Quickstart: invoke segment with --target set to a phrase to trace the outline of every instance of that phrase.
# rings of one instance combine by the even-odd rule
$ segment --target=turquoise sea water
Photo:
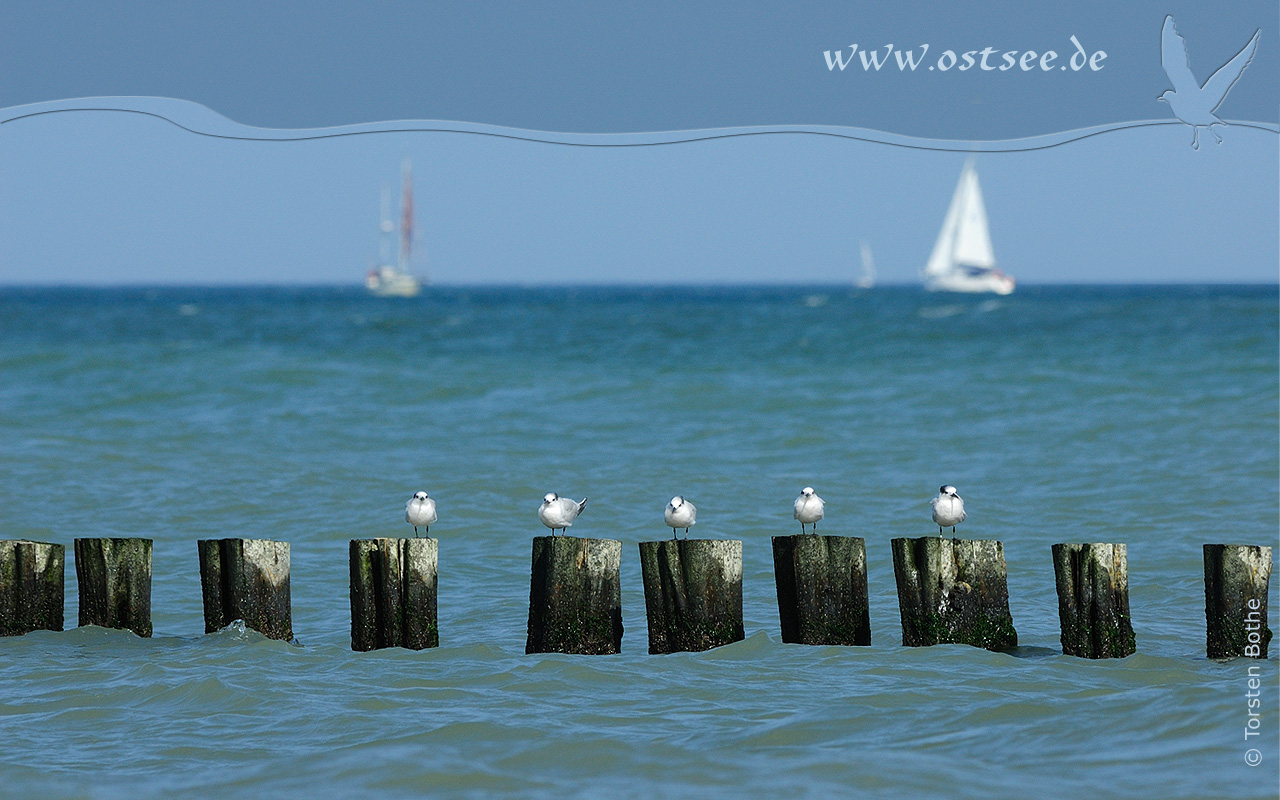
[[[1275,797],[1280,690],[1275,663],[1205,659],[1202,543],[1279,544],[1280,414],[1277,287],[1030,287],[1002,300],[930,295],[916,289],[435,289],[413,301],[377,300],[348,289],[0,289],[0,536],[67,544],[67,630],[0,640],[0,797],[315,796],[649,796]],[[970,515],[958,535],[1004,541],[1012,612],[1022,647],[1012,655],[955,645],[902,648],[889,538],[935,534],[927,502],[943,482],[957,485]],[[603,658],[524,654],[531,537],[545,534],[535,510],[546,491],[592,499],[572,534],[623,540],[623,654]],[[707,653],[649,656],[636,542],[663,537],[662,508],[678,492],[699,506],[696,536],[744,539],[745,641]],[[781,644],[769,536],[795,532],[790,503],[803,485],[813,485],[829,504],[819,532],[866,538],[873,643],[860,649]],[[402,505],[419,488],[438,499],[440,649],[354,653],[349,648],[348,539],[410,535]],[[204,636],[195,539],[220,537],[275,538],[291,542],[294,645],[235,629]],[[1050,544],[1067,541],[1127,542],[1136,656],[1096,663],[1060,655]],[[76,625],[77,602],[71,541],[86,535],[154,538],[153,639]],[[1261,666],[1262,734],[1246,743],[1248,666]],[[1257,768],[1244,763],[1250,746],[1264,755]],[[1269,626],[1278,626],[1274,582]]]

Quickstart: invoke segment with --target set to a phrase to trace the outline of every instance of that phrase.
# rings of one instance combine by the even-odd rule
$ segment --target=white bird
[[[572,526],[573,522],[586,506],[588,498],[584,498],[580,503],[567,498],[560,498],[555,492],[544,495],[544,500],[538,511],[539,518],[544,525],[552,530],[553,537],[556,529],[564,530]]]
[[[966,517],[962,498],[957,494],[954,486],[944,485],[940,487],[938,496],[931,500],[933,521],[939,525],[940,536],[944,527],[951,527],[954,535],[955,526],[964,521]]]
[[[425,491],[417,491],[406,505],[405,521],[413,525],[417,536],[417,528],[422,525],[429,533],[429,525],[434,523],[438,520],[435,501],[429,497]]]
[[[823,519],[825,502],[817,495],[812,487],[804,487],[794,503],[794,518],[802,523],[802,534],[806,524],[813,524],[816,532],[816,521]]]
[[[666,506],[664,514],[664,519],[668,527],[673,528],[673,540],[677,528],[684,528],[687,537],[688,529],[696,523],[696,507],[681,496],[674,496]]]

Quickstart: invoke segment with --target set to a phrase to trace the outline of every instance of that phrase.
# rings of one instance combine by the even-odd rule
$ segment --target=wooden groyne
[[[22,635],[35,630],[63,631],[64,623],[64,583],[65,545],[25,540],[0,540],[0,636]]]
[[[1019,643],[1009,608],[1006,565],[1002,542],[930,536],[890,540],[904,646],[962,643],[997,651],[1013,650]],[[742,540],[664,539],[638,543],[651,654],[709,650],[744,639]],[[621,541],[552,535],[533,539],[525,653],[610,654],[622,651]],[[815,645],[870,645],[866,543],[859,537],[806,534],[771,537],[774,575],[782,642]],[[437,598],[438,540],[426,538],[350,539],[351,648],[357,652],[397,646],[416,650],[439,647]],[[1130,611],[1127,545],[1120,543],[1058,543],[1051,547],[1063,654],[1092,659],[1123,658],[1137,651]],[[212,633],[238,621],[270,638],[292,641],[289,543],[269,540],[217,539],[197,541],[205,630]],[[1268,658],[1272,632],[1267,624],[1271,546],[1208,544],[1203,545],[1207,655],[1211,658]],[[74,540],[80,624],[128,630],[151,637],[152,540],[136,538],[78,538]],[[0,636],[18,636],[37,630],[64,630],[65,545],[25,540],[0,540]]]
[[[649,653],[663,654],[681,651],[702,651],[744,639],[742,604],[742,542],[738,540],[664,539],[639,544],[649,635]]]
[[[290,547],[288,542],[241,539],[198,540],[198,547],[206,633],[218,631],[238,620],[269,638],[292,641],[290,585]]]
[[[358,651],[395,647],[419,650],[438,646],[437,591],[438,541],[430,538],[379,538],[349,541],[351,619],[351,648]]]
[[[1061,643],[1064,654],[1093,659],[1123,658],[1136,652],[1136,640],[1130,618],[1128,592],[1127,549],[1125,544],[1088,543],[1084,544],[1054,544],[1052,548],[1061,630]]]
[[[994,540],[961,540],[932,536],[912,539],[893,539],[891,543],[899,601],[904,646],[924,646],[942,643],[961,643],[992,650],[1007,650],[1017,646],[1017,636],[1008,604],[1007,575],[1002,543]]]
[[[73,541],[79,600],[79,626],[94,625],[116,629],[129,630],[142,637],[150,637],[152,633],[151,605],[152,563],[153,540],[138,538],[78,538]]]
[[[1205,543],[1203,547],[1204,557],[1205,607],[1207,629],[1206,648],[1208,657],[1216,659],[1242,657],[1266,659],[1272,634],[1267,623],[1269,581],[1272,559],[1272,547]]]
[[[623,633],[620,574],[621,542],[617,540],[581,538],[569,536],[540,536],[533,539],[526,654],[552,652],[591,655],[620,653]]]
[[[774,568],[782,642],[812,645],[869,645],[871,641],[865,547],[863,538],[809,534],[772,537]]]

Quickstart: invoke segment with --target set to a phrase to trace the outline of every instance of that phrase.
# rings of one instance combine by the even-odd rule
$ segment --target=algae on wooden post
[[[151,606],[152,560],[152,540],[136,538],[104,538],[82,539],[74,539],[75,562],[79,595],[79,626],[96,625],[108,628],[130,630],[142,637],[150,637],[152,633]]]
[[[389,647],[403,647],[416,650],[439,646],[436,591],[438,552],[438,540],[427,538],[380,538],[369,540],[350,540],[350,557],[352,624],[352,650],[365,651]]]
[[[616,540],[578,538],[570,536],[541,536],[533,539],[529,613],[527,629],[526,653],[554,652],[591,655],[619,653],[623,634],[620,583],[621,542]]]
[[[891,543],[901,616],[904,646],[925,646],[942,643],[961,643],[998,651],[1017,647],[1017,636],[1008,606],[1007,575],[1002,543],[992,540],[963,540],[935,537],[893,539]]]
[[[64,580],[65,550],[64,545],[24,540],[0,540],[0,636],[22,635],[35,630],[64,630]]]
[[[290,592],[290,548],[288,543],[268,540],[221,539],[198,541],[206,633],[220,630],[236,620],[272,639],[292,640]]]
[[[782,642],[816,645],[869,645],[871,641],[864,539],[855,537],[804,534],[772,537],[775,576]]]
[[[1268,648],[1272,635],[1267,622],[1269,579],[1273,550],[1268,546],[1207,544],[1203,546],[1207,634],[1206,650],[1209,658],[1230,658],[1237,657],[1268,658]]]
[[[649,653],[662,654],[680,651],[702,651],[744,639],[742,607],[742,544],[741,540],[666,539],[639,543],[649,634]]]
[[[1125,544],[1089,543],[1085,544],[1054,544],[1052,548],[1061,627],[1061,642],[1064,654],[1094,659],[1127,657],[1136,651],[1136,641],[1130,618],[1127,575],[1127,548]]]

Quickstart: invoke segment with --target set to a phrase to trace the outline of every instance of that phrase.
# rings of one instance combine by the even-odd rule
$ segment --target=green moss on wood
[[[1017,646],[1017,636],[1009,610],[1005,562],[1001,543],[997,541],[945,539],[938,537],[923,537],[915,539],[894,539],[891,543],[905,646],[925,646],[942,643],[962,643],[993,650],[1007,650]]]
[[[623,632],[620,581],[621,542],[614,540],[581,538],[569,536],[544,536],[533,539],[529,610],[526,646],[526,653],[556,652],[589,655],[614,654],[620,652]]]

